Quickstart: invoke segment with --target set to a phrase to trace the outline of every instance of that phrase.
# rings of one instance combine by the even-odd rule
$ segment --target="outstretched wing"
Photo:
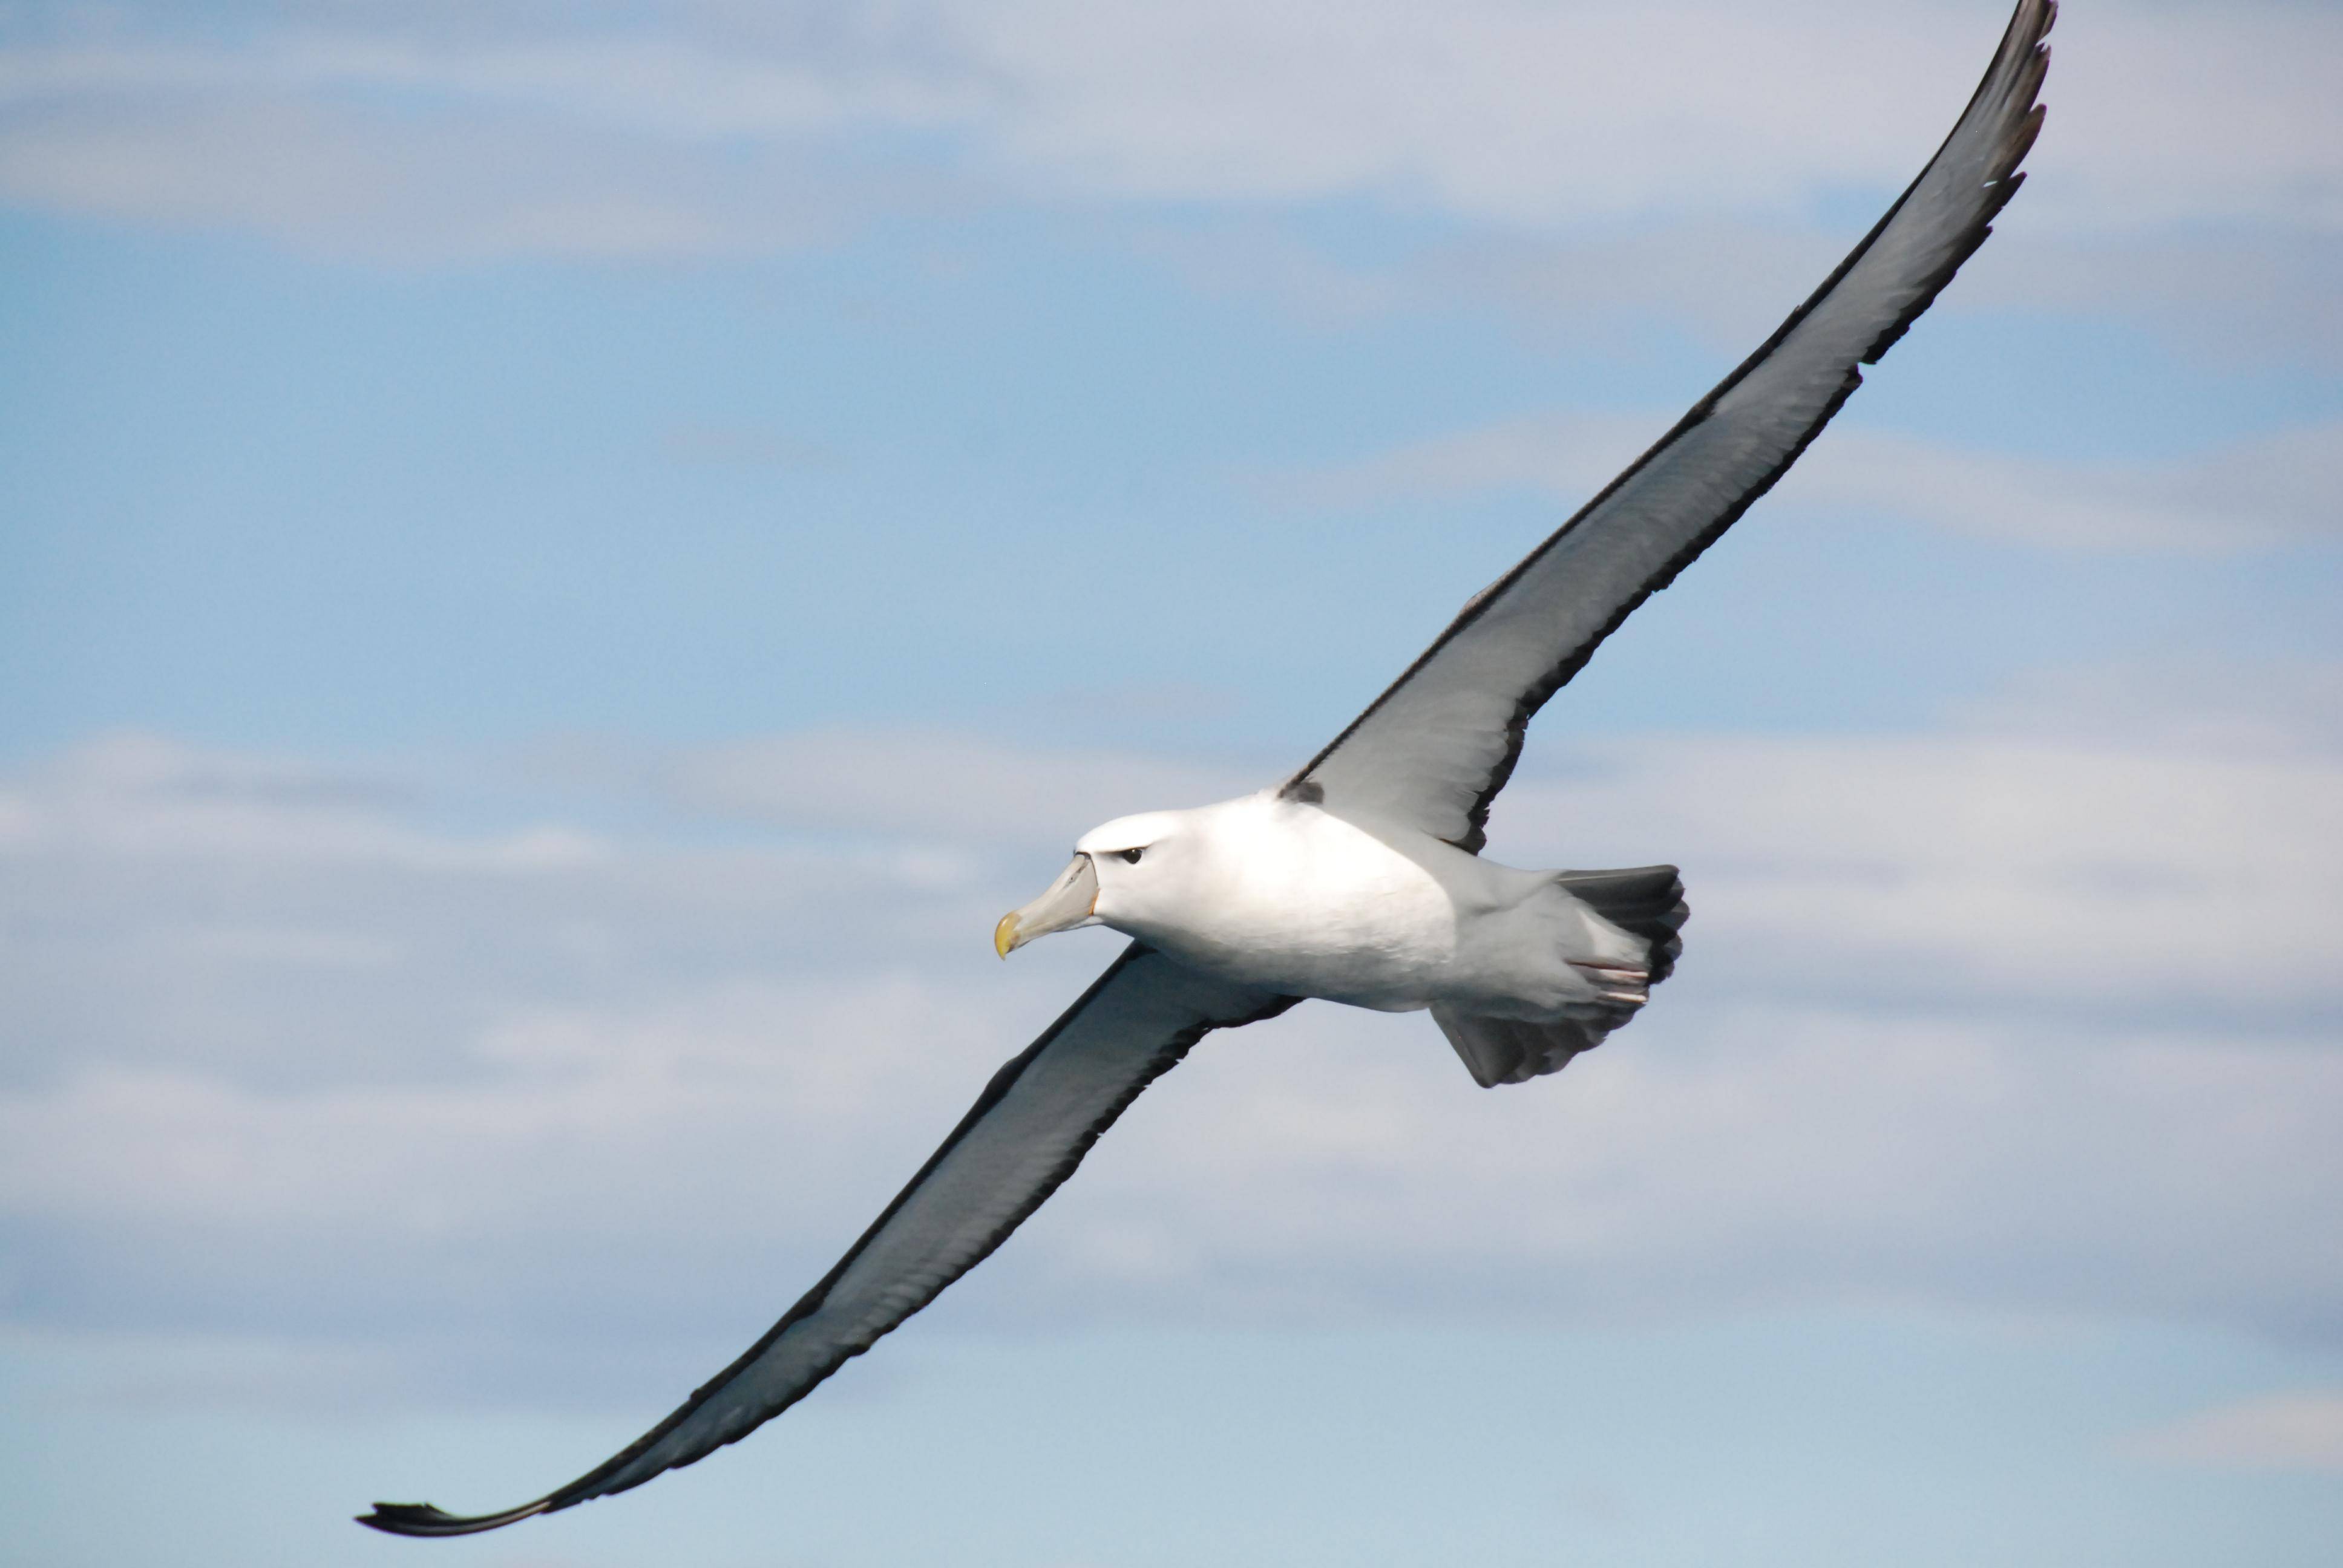
[[[1994,216],[2024,180],[2016,169],[2042,123],[2036,99],[2046,68],[2053,0],[2021,0],[1993,64],[1955,129],[1919,177],[1808,301],[1654,447],[1513,568],[1474,599],[1401,678],[1284,787],[1347,818],[1413,827],[1475,852],[1483,846],[1487,809],[1514,767],[1529,720],[1637,606],[1691,563],[1785,472],[1861,382],[1858,364],[1876,362],[1986,238]]]
[[[382,1503],[357,1522],[394,1533],[432,1536],[476,1533],[628,1489],[738,1440],[799,1401],[850,1357],[867,1350],[994,1250],[1069,1177],[1096,1140],[1151,1081],[1170,1070],[1205,1032],[1273,1017],[1296,1000],[1212,980],[1134,943],[1035,1044],[1004,1066],[947,1141],[832,1271],[749,1350],[644,1436],[584,1476],[534,1502],[501,1513],[459,1517],[427,1504]]]

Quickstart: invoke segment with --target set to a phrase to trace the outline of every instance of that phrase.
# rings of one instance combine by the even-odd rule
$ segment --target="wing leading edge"
[[[652,1430],[596,1469],[546,1496],[506,1512],[462,1517],[427,1504],[381,1503],[357,1522],[392,1533],[428,1536],[476,1533],[633,1487],[738,1440],[795,1403],[852,1356],[861,1353],[993,1251],[1070,1176],[1096,1140],[1152,1081],[1176,1064],[1204,1033],[1273,1017],[1295,1000],[1212,980],[1134,943],[1035,1044],[1005,1065],[941,1147],[826,1277],[747,1352]]]
[[[1862,381],[1858,366],[1879,359],[1990,233],[1990,222],[2024,180],[2017,167],[2038,131],[2054,0],[2020,0],[1991,66],[1956,126],[1926,168],[1818,290],[1758,349],[1634,465],[1463,611],[1411,668],[1284,787],[1347,818],[1413,827],[1476,852],[1483,847],[1487,809],[1514,767],[1529,720],[1637,606],[1688,566],[1781,477]]]

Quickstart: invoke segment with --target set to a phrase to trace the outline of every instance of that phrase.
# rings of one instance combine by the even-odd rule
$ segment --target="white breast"
[[[1135,936],[1202,968],[1251,984],[1394,1011],[1422,1007],[1437,990],[1455,953],[1458,922],[1451,895],[1423,867],[1362,829],[1312,807],[1258,795],[1178,814],[1197,854],[1175,905],[1151,911],[1154,918],[1115,921]]]

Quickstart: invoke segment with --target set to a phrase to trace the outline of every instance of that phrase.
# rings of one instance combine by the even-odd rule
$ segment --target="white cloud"
[[[860,5],[810,12],[684,4],[611,25],[539,6],[297,8],[241,30],[190,28],[183,14],[0,36],[0,202],[161,225],[247,228],[307,252],[413,265],[529,256],[607,260],[763,255],[833,243],[878,216],[1021,203],[1105,212],[1136,228],[1131,243],[1206,288],[1266,293],[1316,318],[1487,303],[1581,335],[1617,335],[1664,318],[1733,351],[1770,327],[1840,256],[1860,224],[1815,221],[1817,204],[1896,188],[1917,168],[1981,65],[1996,16],[1968,5],[1544,8],[1496,0],[1447,7],[1059,6]],[[2295,7],[2095,7],[2061,22],[2051,124],[2028,195],[1947,304],[2135,320],[2213,360],[2331,362],[2343,348],[2343,312],[2330,286],[2343,220],[2343,130],[2319,63],[2336,52],[2336,18]],[[1374,263],[1329,247],[1303,219],[1326,201],[1434,217],[1445,237]]]
[[[1913,518],[1963,533],[2044,548],[2220,554],[2343,535],[2343,424],[2298,428],[2161,462],[2107,464],[2010,457],[1850,426],[1836,427],[1805,456],[1775,492],[1775,502]],[[1278,487],[1303,501],[1339,505],[1511,489],[1542,490],[1574,507],[1593,495],[1674,422],[1658,416],[1536,415],[1415,442],[1370,459],[1282,481]]]
[[[1540,1097],[1477,1094],[1405,1020],[1362,1029],[1329,1010],[1301,1013],[1275,1036],[1218,1044],[1153,1107],[1096,1182],[1067,1196],[1063,1253],[1041,1263],[1069,1288],[1142,1271],[1154,1291],[1252,1313],[1283,1309],[1313,1317],[1409,1305],[1442,1312],[1696,1313],[1757,1303],[1898,1300],[2017,1310],[2162,1313],[2333,1333],[2342,1250],[2303,1223],[2343,1171],[2317,1131],[2343,1089],[2343,1063],[2297,1044],[2257,1046],[1809,1007],[1720,1006],[1693,1000],[1664,1030],[1619,1037]]]
[[[168,24],[20,40],[0,57],[0,190],[21,201],[169,221],[247,224],[331,249],[378,249],[398,235],[368,187],[386,179],[407,191],[399,223],[432,227],[397,255],[683,253],[786,246],[855,215],[873,137],[904,155],[894,200],[939,186],[1081,201],[1280,204],[1356,196],[1503,226],[1676,212],[1801,219],[1819,194],[1899,186],[1915,172],[1980,73],[2001,18],[1997,7],[1669,5],[1556,9],[1494,0],[1457,6],[1026,4],[869,5],[750,25],[725,7],[674,7],[616,30],[514,6],[464,16],[329,8],[224,40]],[[2100,6],[2062,23],[2052,136],[2036,163],[2052,192],[2027,206],[2033,226],[2117,229],[2213,219],[2330,231],[2343,223],[2343,123],[2323,65],[2343,44],[2335,16],[2292,7]]]
[[[1493,1093],[1475,1090],[1424,1021],[1317,1006],[1207,1046],[1144,1100],[1032,1231],[938,1309],[948,1318],[1073,1314],[1322,1320],[1366,1313],[1698,1312],[1754,1303],[1888,1299],[2026,1311],[2168,1314],[2329,1336],[2343,1330],[2343,1251],[2323,1217],[2342,1176],[2343,1063],[2326,1037],[2343,1003],[2330,956],[2343,941],[2343,757],[2313,732],[2203,755],[2190,729],[2063,734],[2039,692],[1999,729],[1896,739],[1683,737],[1579,749],[1507,792],[1494,841],[1516,863],[1683,862],[1694,913],[1684,965],[1644,1020],[1559,1080]],[[994,1065],[1053,1013],[1112,946],[1070,937],[997,964],[982,934],[1086,818],[1229,782],[1148,760],[1032,756],[951,738],[826,734],[677,757],[651,778],[682,809],[772,825],[781,835],[710,847],[706,817],[579,836],[551,810],[532,828],[452,830],[429,773],[238,757],[123,737],[51,760],[8,783],[0,910],[19,956],[0,984],[15,1038],[0,1092],[0,1225],[16,1263],[2,1311],[29,1325],[233,1332],[345,1348],[314,1374],[412,1386],[419,1364],[526,1399],[560,1397],[545,1345],[619,1334],[663,1357],[753,1328],[819,1272],[947,1129]],[[2073,685],[2080,703],[2122,683],[2106,671]]]
[[[866,123],[907,130],[969,119],[987,106],[969,77],[950,83],[885,67],[860,70],[840,62],[743,55],[676,38],[643,35],[560,37],[512,43],[447,42],[314,32],[275,35],[232,48],[161,43],[58,47],[0,57],[0,103],[155,98],[329,96],[346,93],[410,93],[444,103],[537,109],[564,119],[696,139],[777,135]]]
[[[871,830],[920,838],[1064,846],[1093,823],[1167,803],[1202,804],[1264,787],[1276,779],[1136,756],[1037,753],[975,737],[929,733],[812,731],[699,750],[678,757],[666,771],[665,786],[679,800],[698,808],[780,824]]]
[[[1481,228],[1377,264],[1328,256],[1261,221],[1200,225],[1142,243],[1171,256],[1191,278],[1224,290],[1244,287],[1322,313],[1331,295],[1337,316],[1488,303],[1544,329],[1597,343],[1640,330],[1654,318],[1680,325],[1734,362],[1776,325],[1842,259],[1859,232],[1853,226],[1828,228],[1715,207],[1629,223],[1577,225],[1554,232]],[[2328,282],[2338,271],[2343,235],[2288,223],[2077,223],[2055,188],[2026,194],[1934,310],[2076,315],[2135,323],[2220,367],[2273,360],[2328,364],[2343,353],[2343,311]]]
[[[1784,494],[1811,502],[1920,517],[1946,528],[2005,541],[2069,549],[2148,549],[2211,554],[2343,535],[2343,423],[2295,429],[2165,462],[2097,465],[2013,458],[1861,430],[1819,452],[1812,468],[1785,481]]]
[[[1040,1],[953,13],[969,54],[1017,92],[991,133],[1011,167],[1116,195],[1281,200],[1361,190],[1503,223],[1671,209],[1690,202],[1742,213],[1794,210],[1821,190],[1904,184],[1944,132],[1983,67],[2002,15],[1965,6],[1674,5],[1556,9],[1500,0],[1459,6],[1211,4],[1106,7]],[[2331,226],[2343,219],[2343,121],[2320,64],[2342,42],[2335,17],[2292,8],[2101,7],[2062,22],[2054,85],[2062,206],[2103,225],[2252,216]]]
[[[2240,1018],[2335,1001],[2334,954],[2343,942],[2343,769],[2335,756],[2269,757],[2146,749],[2060,738],[1977,736],[1896,739],[1647,738],[1575,751],[1580,778],[1519,780],[1502,799],[1493,826],[1493,853],[1537,865],[1605,850],[1628,861],[1669,859],[1686,867],[1700,949],[1739,987],[1823,998],[1842,994],[1931,997],[1938,1006],[2165,1010]]]
[[[2225,663],[2199,658],[2034,671],[2022,685],[1961,705],[1956,715],[1972,730],[2168,754],[2246,758],[2343,756],[2343,666]]]
[[[987,1315],[1339,1319],[1370,1313],[1696,1314],[1758,1303],[1900,1300],[2000,1309],[2166,1314],[2327,1335],[2338,1332],[2343,1252],[2312,1221],[2343,1171],[2328,1130],[2343,1092],[2343,1062],[2303,1045],[2096,1036],[1867,1013],[1693,1004],[1532,1094],[1478,1092],[1420,1020],[1360,1019],[1320,1007],[1260,1034],[1218,1040],[1159,1088],[957,1312]],[[653,1339],[769,1316],[821,1271],[946,1129],[1002,1049],[1001,1009],[979,1016],[913,981],[888,990],[860,982],[850,994],[745,993],[637,1016],[516,1019],[490,1038],[498,1071],[468,1083],[280,1091],[162,1072],[99,1073],[0,1100],[0,1183],[20,1253],[70,1261],[30,1283],[17,1315],[170,1327],[210,1321],[366,1339],[399,1322],[582,1337],[614,1321],[649,1323]]]
[[[2043,233],[2020,226],[1992,242],[1996,265],[1968,267],[1945,301],[1954,307],[2080,314],[2139,323],[2218,368],[2267,361],[2331,365],[2343,358],[2343,304],[2328,283],[2343,265],[2343,234],[2275,223],[2268,225],[2175,225],[2163,228]],[[2004,247],[2020,251],[2011,266],[1997,264]]]
[[[2308,1471],[2343,1474],[2343,1392],[2320,1390],[2275,1394],[2209,1410],[2136,1435],[2125,1447],[2136,1456],[2173,1463],[2260,1471]]]
[[[249,228],[300,248],[337,256],[412,264],[543,255],[616,260],[735,254],[791,248],[832,238],[868,213],[930,200],[916,169],[809,164],[760,149],[718,161],[599,130],[505,118],[463,119],[253,95],[178,105],[71,107],[0,131],[0,196],[18,203],[136,221]]]
[[[0,853],[210,862],[233,856],[246,864],[272,859],[304,866],[365,862],[506,869],[544,869],[592,859],[598,849],[589,836],[546,825],[466,842],[417,829],[403,809],[416,804],[412,781],[305,759],[193,749],[139,732],[120,732],[95,739],[31,770],[16,788],[0,795]]]

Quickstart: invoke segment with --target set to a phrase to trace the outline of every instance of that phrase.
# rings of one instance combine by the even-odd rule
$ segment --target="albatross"
[[[1289,778],[1259,793],[1210,806],[1124,817],[1082,835],[1064,872],[994,930],[1000,956],[1057,930],[1101,924],[1133,940],[1069,1010],[994,1076],[961,1122],[840,1261],[759,1341],[637,1441],[578,1479],[519,1507],[466,1516],[420,1503],[379,1503],[359,1522],[395,1534],[438,1536],[477,1533],[628,1490],[737,1441],[788,1409],[990,1254],[1060,1186],[1131,1101],[1208,1032],[1262,1021],[1312,998],[1383,1010],[1427,1010],[1480,1085],[1514,1084],[1557,1070],[1634,1018],[1678,958],[1686,907],[1674,867],[1587,871],[1517,870],[1481,857],[1489,808],[1515,765],[1530,719],[1644,599],[1671,582],[1779,478],[1990,232],[2039,128],[2053,0],[2021,0],[1982,83],[1935,157],[1852,252],[1766,341],[1619,477],[1484,591],[1363,712]]]

